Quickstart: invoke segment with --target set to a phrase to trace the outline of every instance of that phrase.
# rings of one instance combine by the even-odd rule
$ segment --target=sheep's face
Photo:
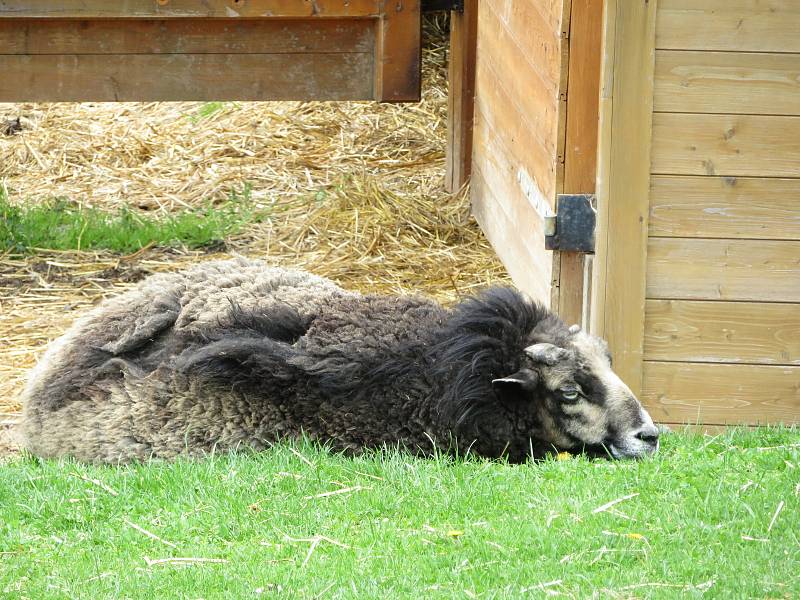
[[[574,325],[566,342],[558,345],[547,342],[534,343],[524,349],[523,366],[517,373],[492,381],[496,393],[501,400],[515,407],[515,412],[522,412],[534,416],[535,430],[531,432],[533,437],[559,450],[583,450],[616,458],[639,458],[654,453],[658,447],[658,431],[651,418],[631,391],[612,369],[607,345],[603,340],[587,334]]]

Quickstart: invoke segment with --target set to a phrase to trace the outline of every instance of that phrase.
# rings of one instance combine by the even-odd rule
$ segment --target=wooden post
[[[608,340],[615,363],[615,369],[637,396],[641,391],[649,200],[655,30],[657,0],[607,0],[604,28],[605,33],[600,111],[600,134],[598,164],[598,230],[592,296],[592,331]]]
[[[381,17],[377,28],[375,60],[375,99],[384,102],[418,101],[420,96],[421,28],[420,9],[420,0],[384,0],[382,4]]]
[[[457,192],[468,180],[471,172],[472,152],[472,139],[475,85],[475,70],[477,35],[478,0],[464,0],[464,9],[463,14],[452,10],[450,24],[450,43],[448,73],[449,84],[448,107],[448,132],[445,187],[449,192]]]
[[[603,0],[572,0],[569,33],[569,66],[567,88],[566,140],[564,146],[563,194],[595,193],[598,122]],[[558,314],[569,323],[584,323],[584,305],[590,303],[584,283],[586,266],[584,254],[569,252],[560,252]]]

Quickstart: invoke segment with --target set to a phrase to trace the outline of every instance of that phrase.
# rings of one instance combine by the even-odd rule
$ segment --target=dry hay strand
[[[0,123],[21,121],[14,135],[0,136],[0,177],[13,199],[37,204],[57,196],[97,208],[135,207],[141,210],[165,212],[227,200],[232,191],[248,186],[256,203],[264,205],[305,199],[334,185],[346,172],[377,176],[386,186],[398,190],[406,188],[409,172],[427,171],[426,190],[441,194],[441,172],[445,150],[447,85],[445,55],[446,21],[433,19],[426,22],[423,58],[423,98],[417,104],[380,104],[372,102],[290,102],[158,103],[0,104]]]
[[[41,203],[57,196],[105,210],[125,205],[141,211],[164,213],[226,200],[233,190],[251,189],[253,208],[269,216],[226,241],[223,252],[189,251],[183,248],[149,248],[125,257],[106,252],[39,252],[32,256],[0,255],[0,425],[19,416],[18,396],[29,368],[33,366],[48,342],[62,333],[75,319],[104,298],[125,289],[151,272],[179,269],[195,261],[239,255],[261,258],[271,263],[306,268],[353,290],[393,293],[422,293],[449,303],[478,287],[509,279],[469,213],[466,192],[452,196],[443,191],[447,88],[445,55],[446,21],[428,20],[423,55],[423,100],[417,104],[262,102],[257,103],[41,104],[0,105],[0,123],[21,117],[13,135],[0,136],[0,181],[8,188],[12,202]]]

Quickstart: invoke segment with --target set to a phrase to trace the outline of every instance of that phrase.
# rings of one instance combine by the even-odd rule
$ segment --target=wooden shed
[[[474,94],[474,114],[462,108],[453,127],[455,138],[473,136],[470,158],[454,155],[451,170],[463,177],[470,170],[475,214],[519,286],[610,341],[616,368],[659,422],[673,423],[734,424],[795,423],[800,421],[800,3],[793,0],[522,0],[504,1],[467,2],[468,12],[457,18],[455,33],[473,31],[474,45],[456,38],[454,49],[464,55],[455,65],[466,80],[464,95]],[[556,212],[558,194],[597,192],[596,254],[545,250],[545,236]]]

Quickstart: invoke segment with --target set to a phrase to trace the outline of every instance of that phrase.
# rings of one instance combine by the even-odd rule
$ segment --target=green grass
[[[640,597],[787,598],[800,596],[800,434],[789,429],[734,431],[712,438],[683,433],[666,436],[658,457],[633,463],[578,458],[517,466],[479,460],[417,459],[392,451],[352,459],[328,453],[312,445],[279,446],[263,453],[213,457],[206,460],[104,468],[18,456],[0,467],[0,598],[460,598],[587,597]],[[219,559],[225,563],[153,563],[168,557]],[[132,525],[144,528],[164,541],[150,538]],[[615,500],[621,500],[608,510],[595,510]]]
[[[2,185],[0,187],[0,250],[24,253],[40,249],[55,250],[94,250],[103,249],[125,253],[134,252],[150,244],[161,245],[182,245],[192,248],[202,248],[221,241],[228,236],[237,233],[245,224],[262,218],[251,209],[248,187],[242,194],[232,192],[228,200],[219,205],[196,210],[187,210],[168,215],[150,216],[124,208],[114,213],[86,207],[63,200],[55,200],[39,205],[22,206],[10,203]]]

